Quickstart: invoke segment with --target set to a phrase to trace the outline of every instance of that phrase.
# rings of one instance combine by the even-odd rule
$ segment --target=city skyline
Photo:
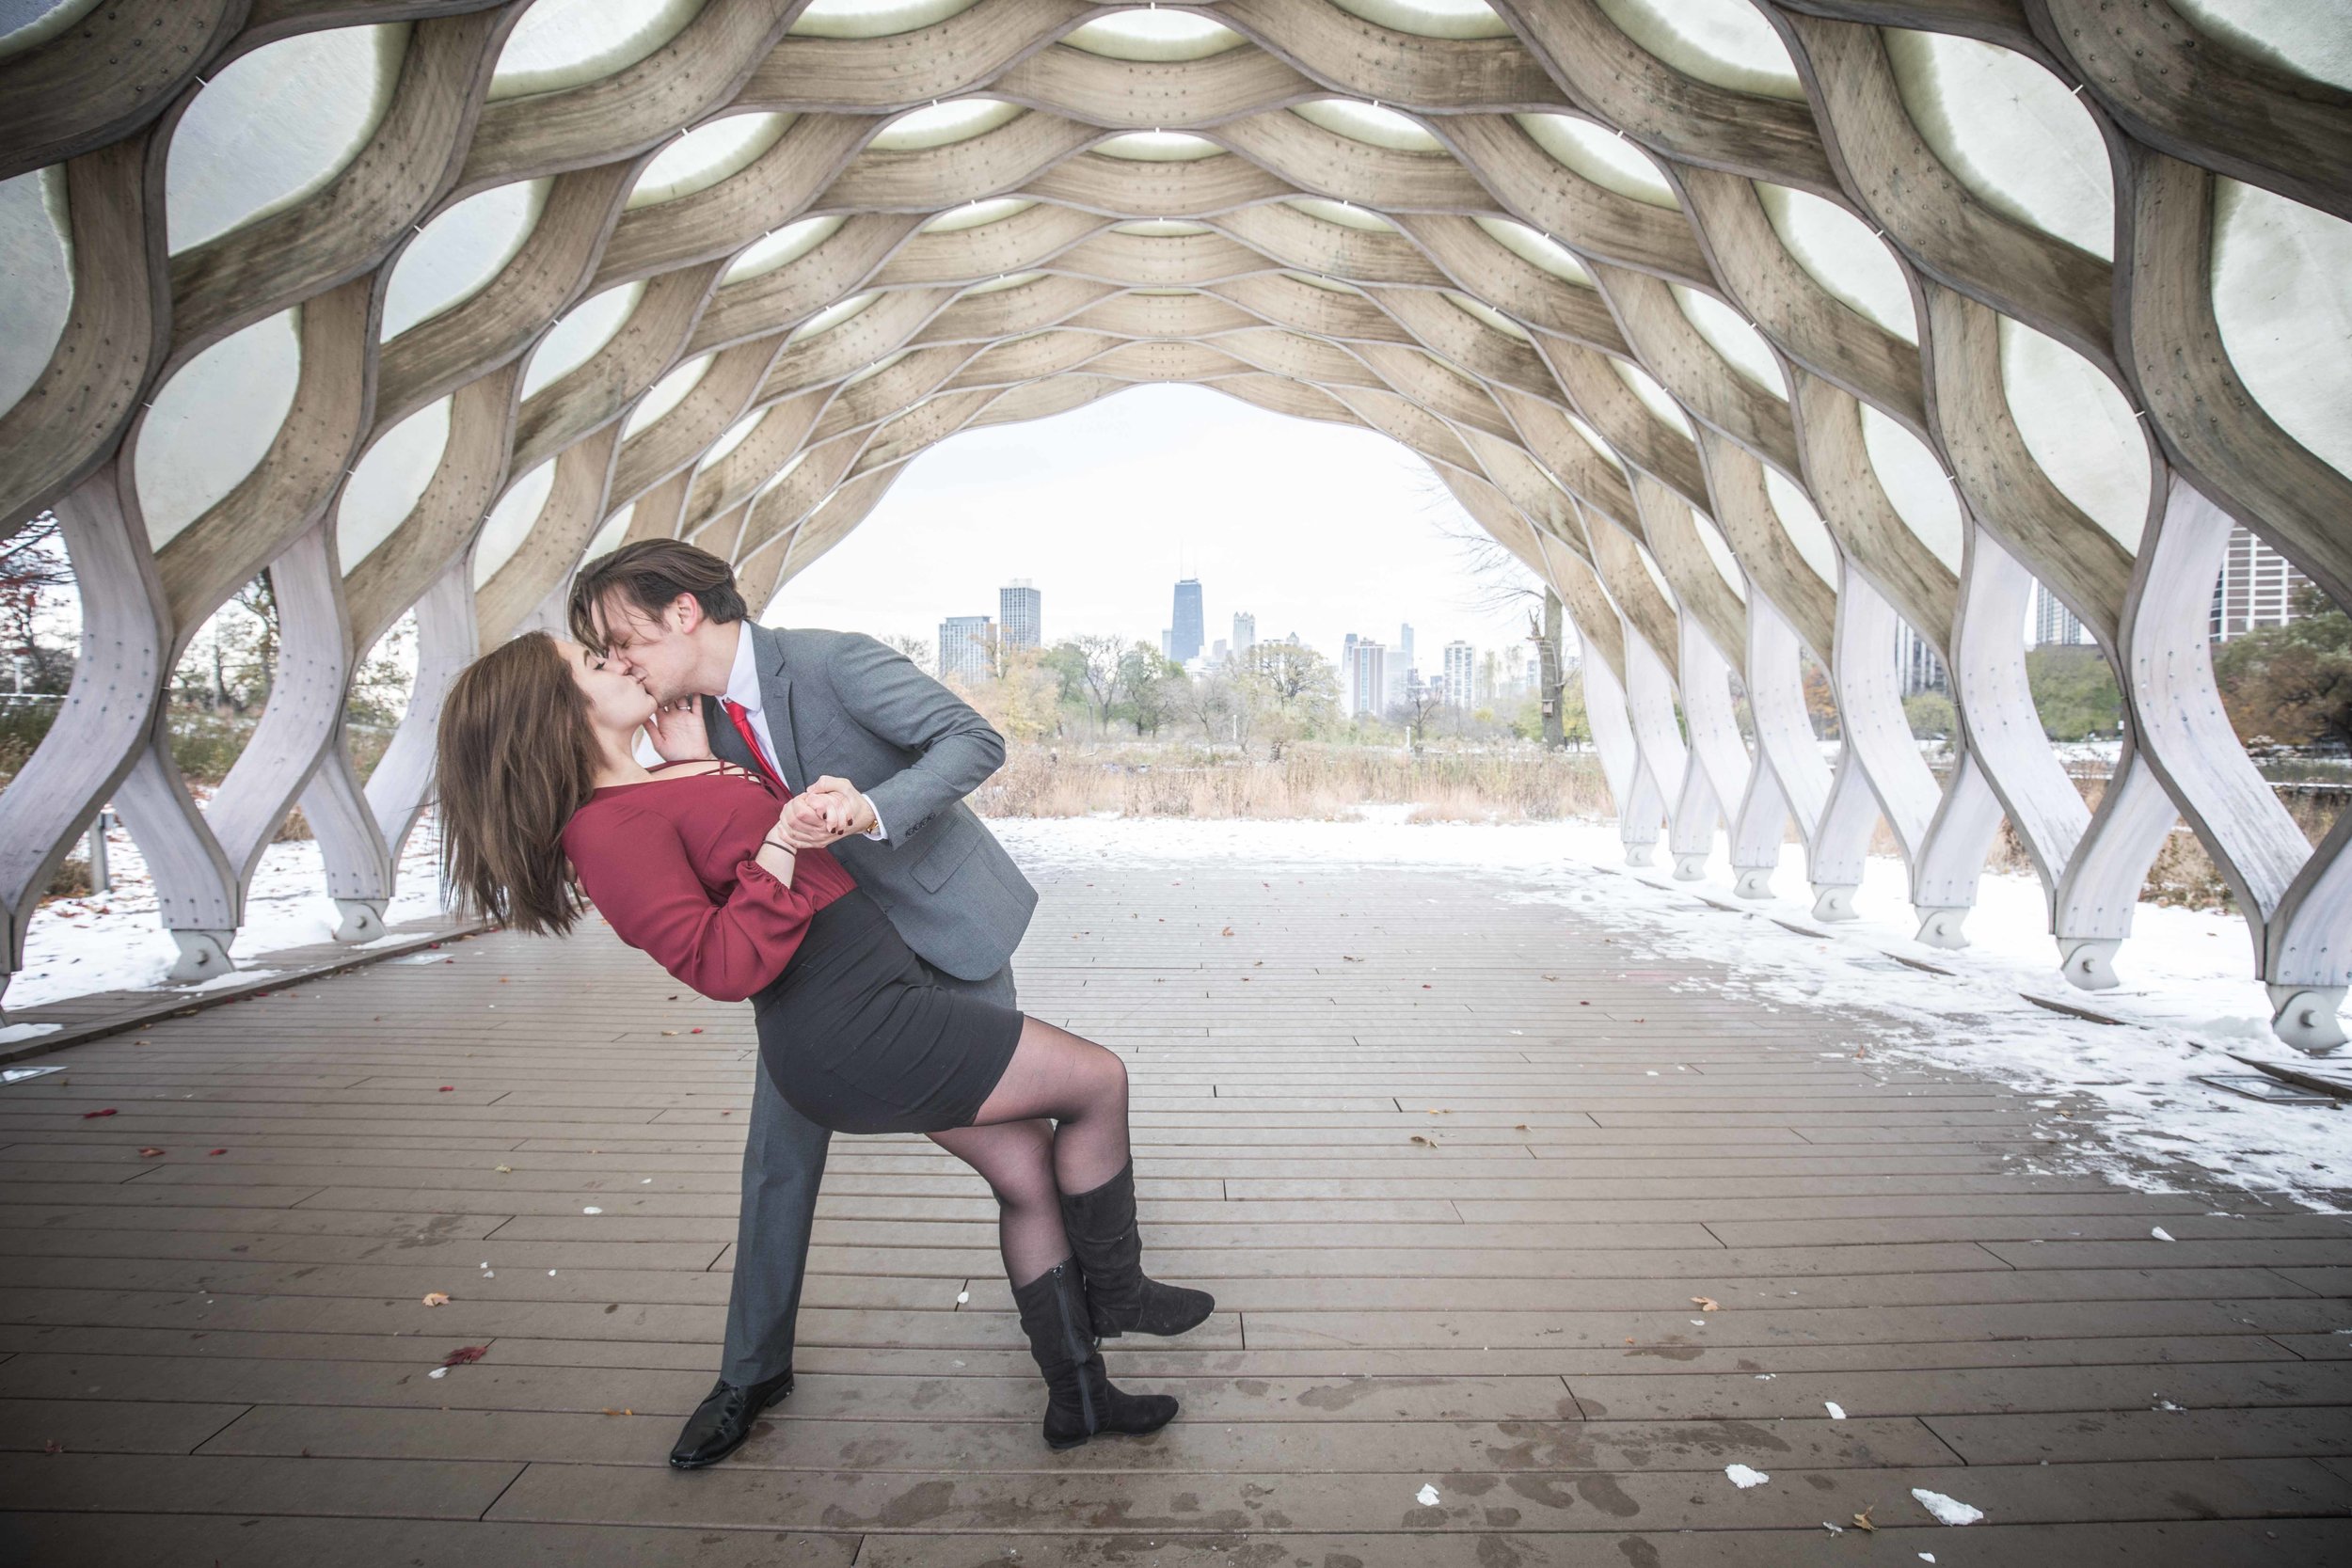
[[[1292,633],[1334,662],[1345,632],[1410,621],[1432,648],[1456,639],[1497,649],[1526,638],[1528,600],[1494,610],[1469,602],[1481,591],[1454,537],[1476,527],[1412,453],[1371,431],[1282,418],[1195,387],[1145,387],[1041,423],[975,429],[917,457],[865,522],[784,587],[767,617],[777,624],[931,639],[946,617],[990,611],[1002,586],[1025,578],[1043,596],[1045,644],[1106,633],[1154,647],[1170,622],[1170,583],[1191,576],[1203,585],[1204,627],[1226,627],[1236,613],[1251,614],[1256,641],[1281,641]]]

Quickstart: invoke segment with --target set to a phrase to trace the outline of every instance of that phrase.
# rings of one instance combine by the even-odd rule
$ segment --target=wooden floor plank
[[[1373,918],[1359,873],[1201,863],[1039,873],[1044,897],[1018,965],[1025,1006],[1118,1050],[1129,1065],[1142,1222],[1156,1271],[1214,1289],[1220,1309],[1192,1336],[1105,1347],[1122,1384],[1177,1394],[1184,1415],[1156,1438],[1049,1453],[1035,1432],[1041,1399],[994,1258],[995,1204],[979,1180],[921,1137],[835,1138],[810,1260],[794,1391],[728,1465],[683,1478],[662,1463],[679,1419],[710,1386],[735,1253],[739,1162],[757,1045],[745,1010],[695,998],[595,927],[562,943],[492,935],[416,963],[369,967],[57,1053],[66,1072],[0,1091],[0,1559],[69,1564],[812,1564],[826,1568],[1633,1564],[1635,1568],[1791,1568],[1856,1549],[1951,1564],[2287,1565],[2352,1560],[2352,1220],[2206,1183],[2192,1171],[2126,1188],[2079,1158],[2103,1136],[2095,1107],[1904,1059],[1883,1020],[1826,1009],[1759,1009],[1722,970],[1670,968],[1565,906],[1517,900],[1508,872],[1383,867],[1380,896],[1415,919]],[[1911,1499],[1922,1486],[1985,1509],[1985,1524],[1949,1530]],[[1822,1529],[1870,1508],[1879,1537]],[[1723,1474],[1735,1463],[1772,1477],[1744,1492]],[[431,1375],[460,1346],[484,1356]]]

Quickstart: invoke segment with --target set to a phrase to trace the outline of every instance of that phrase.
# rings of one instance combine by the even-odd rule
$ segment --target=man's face
[[[608,594],[596,610],[596,619],[610,657],[642,684],[657,703],[667,704],[696,692],[691,678],[698,661],[698,650],[691,630],[699,621],[698,605],[686,594],[657,617],[649,615],[617,593]]]

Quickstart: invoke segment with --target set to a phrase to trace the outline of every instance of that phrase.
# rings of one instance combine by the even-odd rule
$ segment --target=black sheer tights
[[[965,1162],[989,1182],[1000,1208],[1000,1245],[1009,1280],[1018,1288],[1072,1256],[1058,1209],[1060,1193],[1086,1193],[1117,1176],[1129,1161],[1127,1076],[1122,1059],[1106,1048],[1032,1018],[1026,1020],[1014,1055],[972,1126],[930,1133],[934,1142]]]

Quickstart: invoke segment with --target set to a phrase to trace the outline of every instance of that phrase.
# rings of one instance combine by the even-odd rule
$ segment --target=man
[[[619,659],[667,712],[698,700],[712,752],[826,801],[828,830],[808,842],[828,845],[942,982],[1011,1006],[1017,998],[1009,964],[1038,894],[962,800],[1003,764],[1004,740],[981,716],[888,646],[864,634],[765,627],[753,622],[725,561],[680,541],[650,540],[628,546],[583,566],[573,584],[568,615],[575,638]],[[829,1133],[788,1105],[763,1070],[756,1073],[744,1167],[737,1249],[720,1380],[689,1419],[670,1457],[675,1467],[715,1465],[744,1443],[761,1411],[791,1391],[795,1322]]]

